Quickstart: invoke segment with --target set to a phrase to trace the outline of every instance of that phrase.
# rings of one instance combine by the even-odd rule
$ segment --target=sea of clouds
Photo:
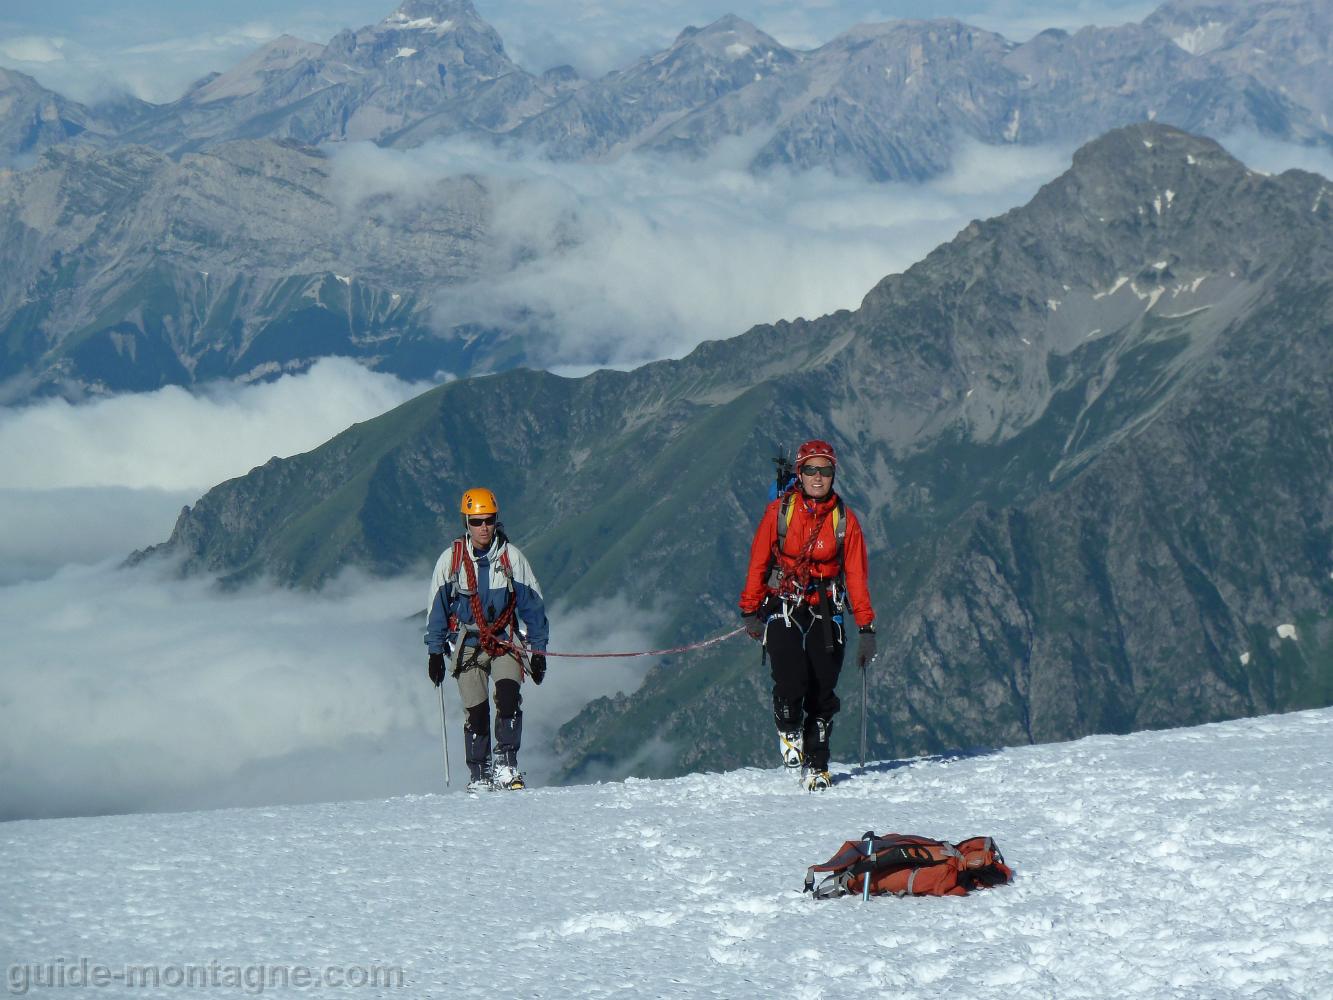
[[[378,208],[420,197],[444,177],[471,176],[487,187],[494,209],[481,250],[480,279],[439,289],[432,304],[442,337],[458,326],[474,325],[523,337],[528,363],[566,374],[581,374],[598,367],[626,368],[665,357],[680,357],[703,341],[737,335],[756,324],[853,309],[883,276],[902,271],[969,223],[1022,203],[1069,164],[1072,147],[989,147],[961,139],[951,172],[925,183],[876,184],[823,171],[771,171],[759,177],[745,169],[757,139],[726,143],[701,162],[638,155],[603,164],[557,163],[523,151],[501,152],[459,139],[396,151],[361,142],[333,151],[333,195],[349,218],[372,199]]]

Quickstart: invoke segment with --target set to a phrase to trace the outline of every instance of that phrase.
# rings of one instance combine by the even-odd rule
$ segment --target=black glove
[[[867,631],[863,629],[860,634],[857,656],[857,663],[862,669],[866,668],[875,657],[877,649],[876,638],[874,631]]]
[[[757,641],[762,640],[764,629],[764,624],[761,618],[760,612],[757,610],[752,612],[743,614],[742,619],[746,633],[751,638]]]
[[[542,653],[533,653],[529,661],[528,672],[535,685],[541,685],[545,676],[547,669],[546,656]]]
[[[428,659],[428,674],[429,678],[435,686],[439,687],[443,681],[445,670],[443,654],[437,653],[430,653]]]

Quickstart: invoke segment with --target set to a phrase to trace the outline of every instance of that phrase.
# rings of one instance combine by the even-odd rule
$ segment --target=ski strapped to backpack
[[[991,837],[973,837],[955,844],[920,836],[893,834],[878,836],[869,830],[859,841],[847,841],[828,862],[808,868],[803,891],[812,893],[816,900],[856,894],[883,895],[965,895],[972,890],[1006,884],[1013,880],[1013,871],[1007,865]],[[815,886],[817,873],[826,873],[826,877]]]

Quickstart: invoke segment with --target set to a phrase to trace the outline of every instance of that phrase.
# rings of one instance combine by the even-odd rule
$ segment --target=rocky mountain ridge
[[[462,134],[540,144],[551,156],[585,161],[642,149],[700,157],[735,135],[765,135],[750,166],[823,167],[882,180],[920,179],[947,171],[960,137],[991,144],[1078,143],[1129,121],[1154,120],[1214,136],[1242,130],[1301,143],[1332,145],[1333,12],[1315,1],[1169,0],[1140,24],[1046,31],[1020,44],[949,18],[855,26],[814,51],[790,50],[753,25],[731,14],[701,29],[685,28],[671,48],[585,84],[566,66],[536,76],[509,60],[499,36],[467,0],[408,0],[380,23],[342,32],[324,45],[283,36],[233,68],[204,78],[176,102],[150,110],[113,137],[177,153],[235,139],[280,138],[310,144],[367,139],[388,146],[416,146],[431,138]],[[18,142],[28,151],[78,132],[75,128]]]
[[[474,275],[480,256],[476,250],[491,204],[485,189],[468,176],[446,179],[406,196],[344,190],[325,156],[307,147],[265,141],[231,143],[176,159],[140,146],[106,151],[74,146],[48,150],[33,168],[0,178],[0,328],[0,380],[10,379],[8,395],[70,383],[73,392],[141,390],[220,377],[250,379],[306,366],[324,355],[348,355],[413,378],[469,366],[466,341],[436,337],[431,318],[431,292]]]

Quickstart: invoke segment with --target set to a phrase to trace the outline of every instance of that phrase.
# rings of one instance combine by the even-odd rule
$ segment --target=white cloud
[[[188,55],[195,56],[214,53],[230,53],[240,49],[248,51],[276,38],[282,33],[273,24],[266,22],[253,22],[238,27],[167,39],[130,46],[121,51],[128,55]]]
[[[116,45],[119,33],[86,33],[76,37],[29,35],[0,40],[0,63],[34,76],[39,83],[72,99],[93,105],[124,93],[155,104],[177,100],[188,86],[211,71],[222,71],[241,61],[258,47],[283,33],[277,24],[257,20],[237,27],[223,23],[193,34]],[[66,31],[74,25],[61,25]]]
[[[227,785],[247,766],[314,750],[336,757],[343,744],[358,740],[372,743],[424,725],[428,705],[413,697],[406,658],[412,629],[400,620],[419,598],[420,587],[365,586],[313,596],[261,586],[236,594],[219,594],[206,579],[178,580],[158,566],[119,571],[108,565],[65,570],[47,580],[0,588],[0,621],[7,639],[0,688],[8,719],[0,738],[5,816],[158,809],[187,805],[220,805],[244,790],[233,787],[213,802],[206,790]]]
[[[254,385],[210,383],[191,391],[176,387],[73,404],[52,398],[21,407],[0,409],[0,467],[6,470],[5,486],[11,489],[46,490],[75,487],[118,486],[172,491],[205,489],[223,480],[241,475],[275,455],[286,456],[314,448],[352,423],[375,416],[429,387],[370,371],[347,359],[327,358],[304,373]]]
[[[35,36],[20,36],[0,41],[0,58],[12,61],[41,64],[62,61],[65,57],[63,50],[66,43],[65,39],[57,37]]]
[[[343,150],[333,162],[337,190],[354,193],[343,207],[352,212],[357,199],[395,192],[410,202],[442,176],[466,174],[479,178],[495,204],[480,280],[440,289],[432,316],[443,333],[462,324],[528,332],[538,344],[530,361],[571,373],[599,366],[626,367],[654,359],[681,356],[704,340],[733,336],[758,323],[853,308],[884,275],[904,269],[977,217],[986,217],[1020,204],[1068,164],[1069,149],[961,146],[957,166],[950,174],[927,184],[876,184],[822,172],[751,174],[745,167],[755,148],[752,139],[726,143],[704,163],[631,156],[609,164],[555,163],[454,140],[404,152],[363,145]]]
[[[7,637],[0,667],[0,701],[7,715],[0,742],[0,818],[210,807],[365,797],[443,790],[438,695],[426,677],[420,623],[404,620],[421,602],[423,580],[369,581],[347,574],[318,595],[258,585],[222,594],[207,579],[178,579],[161,564],[120,570],[106,565],[66,569],[46,580],[0,587],[0,631]],[[556,765],[550,749],[555,729],[590,698],[638,686],[644,661],[552,661],[545,684],[524,686],[525,732],[521,763],[537,784],[548,780]],[[569,615],[553,610],[553,646],[602,649],[619,644],[642,649],[652,619],[613,605]],[[452,680],[445,688],[455,789],[466,781],[458,691]]]
[[[180,509],[213,485],[245,473],[275,455],[286,456],[315,448],[356,421],[367,420],[407,400],[429,386],[369,371],[344,358],[320,360],[309,372],[255,385],[208,384],[192,392],[176,387],[73,404],[54,398],[0,411],[0,584],[46,577],[65,564],[91,565],[167,539]]]
[[[1289,169],[1298,169],[1319,174],[1326,178],[1333,179],[1333,153],[1326,148],[1314,146],[1302,146],[1273,140],[1251,132],[1237,132],[1223,137],[1218,140],[1225,149],[1252,169],[1272,174],[1277,174]]]
[[[14,582],[47,578],[62,566],[74,564],[87,565],[125,557],[129,552],[166,540],[182,507],[198,498],[199,490],[130,489],[125,486],[36,490],[0,488],[0,578],[0,587]]]

